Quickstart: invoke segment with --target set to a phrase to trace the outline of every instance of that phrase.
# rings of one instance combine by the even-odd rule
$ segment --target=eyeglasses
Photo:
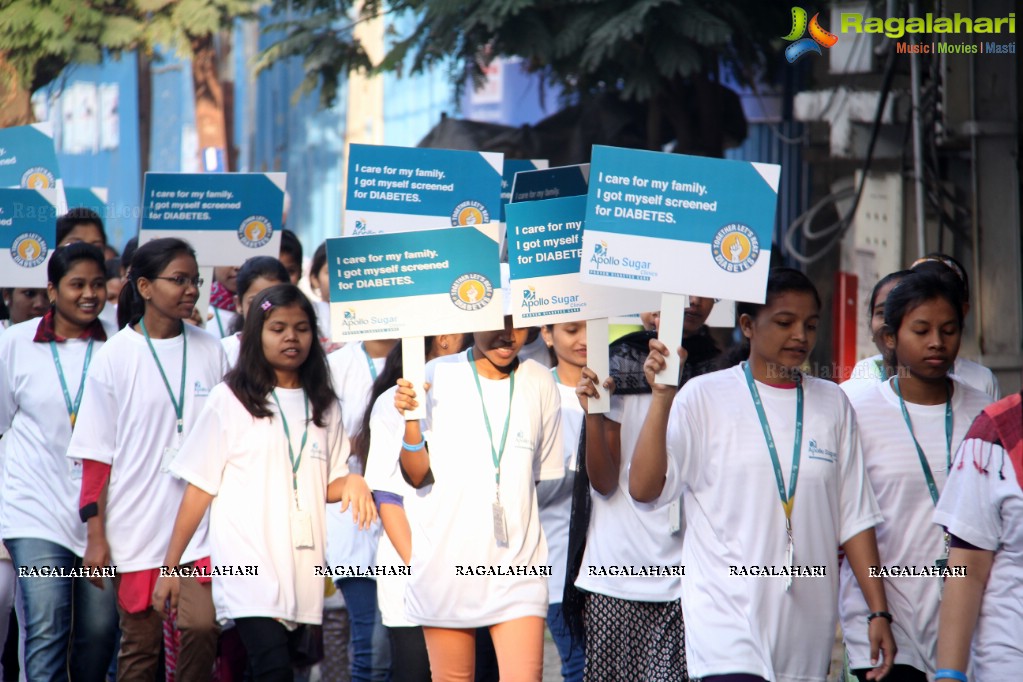
[[[173,283],[177,286],[183,288],[189,284],[193,285],[197,288],[201,288],[204,283],[204,279],[201,277],[190,278],[182,275],[172,277],[162,276],[153,277],[152,279],[166,280]]]

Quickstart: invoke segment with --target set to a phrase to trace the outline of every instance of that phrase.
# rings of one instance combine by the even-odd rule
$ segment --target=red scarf
[[[47,313],[42,317],[36,331],[33,342],[48,342],[52,341],[60,343],[69,340],[58,335],[55,330],[55,319],[54,307],[51,306]],[[101,321],[97,318],[88,326],[78,338],[85,340],[91,339],[103,342],[107,340],[107,336]]]
[[[210,304],[215,308],[232,312],[237,312],[234,301],[234,295],[219,282],[215,281],[211,288]]]
[[[988,442],[1001,444],[1014,468],[1018,482],[1023,488],[1023,400],[1020,393],[1016,393],[990,405],[981,412],[973,423],[964,440],[975,438]],[[987,462],[974,461],[974,467],[987,474]]]

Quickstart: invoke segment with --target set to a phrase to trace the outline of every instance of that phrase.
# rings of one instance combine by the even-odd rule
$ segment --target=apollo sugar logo
[[[55,176],[51,171],[43,167],[32,167],[25,171],[21,180],[22,187],[29,189],[49,189],[55,187]]]
[[[364,332],[397,331],[397,327],[392,326],[397,324],[397,316],[381,316],[373,315],[369,317],[360,317],[355,308],[349,307],[343,311],[341,323],[343,328],[350,331],[360,329]]]
[[[32,232],[19,235],[11,245],[11,255],[14,262],[18,265],[25,268],[33,268],[39,266],[45,261],[48,251],[47,244],[41,235]]]
[[[489,212],[483,204],[474,200],[460,202],[453,210],[451,217],[452,227],[481,225],[490,222]]]
[[[491,281],[484,276],[476,273],[468,273],[460,276],[451,284],[450,296],[454,305],[460,309],[469,312],[480,310],[489,304],[493,296],[494,290]]]
[[[620,257],[611,255],[611,247],[602,239],[599,243],[594,244],[594,250],[589,260],[592,267],[589,273],[607,275],[614,277],[635,280],[648,281],[657,273],[650,270],[652,266],[651,262],[624,256]],[[622,268],[632,272],[609,272],[600,270],[602,266],[610,268]]]
[[[247,247],[252,248],[257,248],[266,245],[271,239],[273,232],[273,228],[271,222],[265,216],[255,215],[244,219],[238,229],[237,235],[240,242]]]
[[[806,10],[800,7],[792,7],[792,25],[789,35],[783,36],[783,40],[792,42],[785,50],[786,59],[790,64],[810,53],[823,54],[821,48],[832,48],[838,41],[838,36],[824,29],[819,22],[819,13],[814,14],[808,23]],[[809,32],[809,37],[803,37],[805,32]]]
[[[716,234],[711,244],[712,254],[717,265],[727,272],[736,273],[743,272],[751,268],[756,262],[760,254],[760,246],[755,233],[748,226],[738,223],[732,223],[721,228]]]
[[[538,294],[535,288],[531,285],[523,289],[521,306],[528,311],[522,316],[527,318],[545,315],[564,314],[581,312],[584,305],[579,295],[565,295],[556,293],[550,296]]]

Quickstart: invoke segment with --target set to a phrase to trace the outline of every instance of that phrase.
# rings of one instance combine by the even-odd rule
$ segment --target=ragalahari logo
[[[838,41],[838,36],[822,28],[819,23],[819,13],[813,15],[808,24],[806,10],[800,7],[792,7],[792,27],[790,33],[782,38],[793,42],[785,50],[786,59],[791,63],[812,52],[822,56],[821,47],[832,48]],[[809,37],[803,37],[805,32],[809,32]]]

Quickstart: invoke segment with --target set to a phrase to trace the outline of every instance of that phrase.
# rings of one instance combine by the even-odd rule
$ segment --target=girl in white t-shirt
[[[353,440],[353,448],[360,459],[365,461],[366,479],[373,491],[384,533],[379,539],[375,562],[377,566],[386,570],[376,577],[377,599],[383,622],[389,637],[392,682],[429,682],[431,678],[425,641],[421,627],[412,623],[405,617],[404,598],[408,578],[405,572],[411,558],[411,529],[408,518],[413,511],[417,493],[402,477],[399,464],[399,456],[405,421],[394,408],[395,383],[402,373],[402,346],[396,343],[370,390],[370,409],[366,410],[358,437]],[[462,352],[464,340],[461,334],[425,337],[425,356],[427,361]]]
[[[280,260],[267,256],[257,256],[246,260],[238,270],[236,282],[236,292],[234,302],[238,315],[231,330],[233,332],[221,339],[229,367],[234,367],[237,362],[241,341],[241,335],[245,317],[255,297],[270,286],[291,282],[287,271]]]
[[[654,383],[654,374],[665,366],[666,347],[654,339],[644,368],[655,394],[632,459],[629,490],[637,502],[664,506],[683,496],[686,527],[683,548],[682,608],[686,619],[686,654],[689,673],[707,682],[727,680],[824,681],[828,672],[837,615],[837,549],[842,545],[864,592],[871,614],[858,626],[868,631],[872,663],[883,661],[867,678],[879,679],[890,670],[895,652],[883,582],[869,577],[869,567],[879,563],[873,527],[882,520],[864,472],[854,414],[843,392],[833,384],[800,373],[815,343],[821,301],[807,276],[786,267],[770,270],[764,305],[738,303],[739,327],[749,343],[749,360],[739,366],[694,378],[681,389]]]
[[[894,358],[897,371],[894,376],[851,399],[857,416],[865,467],[884,519],[876,528],[878,546],[898,652],[889,680],[896,682],[924,682],[933,678],[941,577],[893,576],[891,571],[930,571],[948,560],[942,531],[932,524],[933,511],[947,476],[951,457],[977,415],[992,401],[987,395],[947,376],[958,353],[962,330],[962,302],[957,291],[932,274],[908,274],[891,290],[884,308],[884,326],[881,335],[887,356]],[[862,681],[869,669],[869,643],[860,624],[870,611],[848,563],[841,568],[839,609],[851,670]]]
[[[42,318],[15,325],[0,337],[0,430],[3,434],[4,459],[2,528],[0,532],[13,556],[15,568],[30,571],[18,581],[23,596],[26,658],[26,673],[29,679],[53,679],[70,666],[88,679],[102,679],[114,652],[117,622],[116,604],[109,579],[99,588],[84,577],[40,577],[39,572],[59,568],[66,571],[81,569],[86,542],[85,528],[78,517],[77,500],[82,467],[65,457],[91,361],[114,330],[105,328],[98,317],[106,302],[103,252],[89,243],[77,243],[55,249],[48,263],[50,309]]]
[[[214,386],[222,380],[226,365],[219,339],[183,321],[192,316],[201,282],[193,249],[181,239],[165,238],[144,243],[134,254],[128,278],[119,296],[118,319],[122,328],[93,357],[68,456],[83,463],[79,514],[88,524],[84,563],[86,567],[116,566],[121,635],[117,676],[133,680],[153,676],[158,666],[163,629],[163,616],[149,605],[173,523],[168,512],[179,504],[186,485],[169,473],[170,466]],[[188,579],[182,582],[182,601],[176,617],[181,646],[176,665],[178,678],[199,681],[211,678],[218,633],[208,579]],[[184,555],[187,562],[208,560],[205,523]]]
[[[323,584],[313,576],[324,561],[325,502],[340,501],[343,510],[351,506],[355,522],[365,527],[377,517],[370,492],[360,476],[347,472],[348,442],[321,346],[315,342],[316,314],[306,296],[291,283],[269,287],[249,307],[238,365],[212,392],[171,471],[187,482],[163,565],[176,567],[206,513],[210,512],[210,545],[213,566],[252,567],[252,576],[214,576],[213,593],[218,621],[233,620],[249,655],[249,670],[255,680],[292,680],[289,641],[300,624],[320,624],[322,616]],[[179,606],[180,577],[170,576],[159,579],[152,596],[154,608]]]
[[[561,401],[565,478],[543,483],[537,487],[540,519],[548,545],[548,561],[552,568],[552,575],[549,581],[549,606],[546,620],[562,662],[561,670],[562,678],[568,682],[582,681],[586,657],[585,637],[572,632],[562,611],[566,579],[569,571],[569,533],[577,457],[584,414],[576,394],[576,387],[581,380],[587,357],[586,322],[569,322],[544,326],[541,331],[543,341],[557,361],[551,372],[557,383]]]
[[[1008,682],[1018,680],[1023,666],[1023,528],[1023,394],[1017,393],[988,406],[972,425],[956,455],[934,516],[935,523],[944,527],[951,536],[949,567],[962,567],[963,576],[947,578],[940,610],[935,680],[966,681],[971,664],[973,679],[983,682]]]
[[[539,680],[542,671],[544,619],[548,611],[547,548],[537,513],[536,482],[564,476],[559,392],[549,370],[532,361],[519,362],[517,356],[529,330],[513,328],[510,314],[501,330],[474,333],[474,346],[465,353],[437,359],[426,366],[426,419],[406,421],[400,461],[413,486],[419,486],[432,471],[432,488],[418,500],[412,522],[411,578],[406,595],[406,614],[411,622],[424,626],[433,678],[439,682],[471,679],[474,666],[474,627],[490,628],[503,681]],[[400,379],[393,404],[401,412],[416,406],[416,392],[408,380]]]

